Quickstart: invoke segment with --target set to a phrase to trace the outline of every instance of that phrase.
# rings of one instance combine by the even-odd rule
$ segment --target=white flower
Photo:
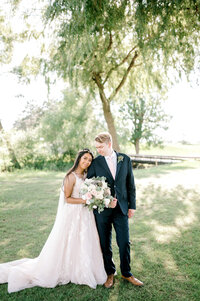
[[[88,186],[84,184],[81,186],[82,191],[83,190],[87,190],[88,188]]]
[[[110,203],[110,199],[104,199],[105,206],[108,207],[109,203]]]
[[[86,203],[88,205],[90,205],[91,201],[90,203],[90,200],[87,200]]]
[[[104,180],[102,183],[102,187],[104,190],[107,186],[107,184]]]
[[[95,190],[95,186],[96,185],[92,184],[88,187],[88,191],[90,191]]]
[[[88,183],[89,185],[92,181],[92,179],[90,179],[86,178],[84,183],[87,184],[88,187]]]
[[[97,206],[95,205],[93,205],[93,209],[97,209]]]
[[[96,198],[101,200],[102,198],[103,200],[103,195],[102,191],[99,191],[98,193],[97,191]]]

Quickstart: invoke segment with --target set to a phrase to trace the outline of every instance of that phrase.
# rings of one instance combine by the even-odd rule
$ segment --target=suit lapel
[[[119,161],[120,157],[124,157],[122,155],[116,152],[117,158],[117,166],[115,179],[116,179],[118,175],[122,165],[123,160],[120,160]]]

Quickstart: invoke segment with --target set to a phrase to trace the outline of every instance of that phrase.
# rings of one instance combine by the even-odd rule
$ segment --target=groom
[[[87,177],[90,178],[100,176],[105,176],[111,191],[112,196],[116,197],[115,201],[116,205],[114,209],[109,208],[105,208],[103,212],[99,213],[95,209],[95,217],[101,245],[103,256],[105,269],[108,276],[104,286],[108,288],[112,287],[114,282],[114,275],[116,271],[115,265],[112,259],[112,249],[111,245],[112,231],[112,223],[117,234],[116,235],[117,243],[119,248],[120,260],[120,267],[122,275],[122,278],[137,286],[141,286],[144,284],[133,276],[130,270],[130,252],[129,231],[128,218],[132,217],[136,208],[135,191],[135,187],[130,158],[124,154],[115,152],[112,147],[112,138],[110,134],[106,132],[104,132],[95,137],[95,145],[100,156],[96,157],[89,168]]]

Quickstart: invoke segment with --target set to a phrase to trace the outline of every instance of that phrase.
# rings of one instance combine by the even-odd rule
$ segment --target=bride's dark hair
[[[88,148],[84,148],[84,149],[79,151],[76,158],[74,163],[73,165],[68,171],[65,177],[67,176],[74,171],[75,171],[79,164],[81,158],[84,154],[89,153],[91,156],[93,161],[94,157],[93,154]]]

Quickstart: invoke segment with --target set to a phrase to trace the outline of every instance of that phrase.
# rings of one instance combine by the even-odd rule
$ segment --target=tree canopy
[[[121,109],[123,117],[123,122],[130,132],[130,142],[135,145],[136,154],[139,154],[141,141],[146,142],[147,147],[154,146],[161,146],[163,142],[161,135],[161,130],[168,130],[167,124],[171,117],[164,113],[163,105],[163,99],[161,99],[157,96],[151,95],[146,96],[141,94],[136,95],[133,97],[130,92],[128,101],[123,105]],[[160,134],[157,133],[160,131]]]
[[[118,148],[116,131],[110,105],[124,85],[130,73],[132,73],[133,83],[143,82],[143,76],[137,74],[148,74],[145,78],[145,83],[147,87],[153,82],[160,88],[166,84],[166,80],[173,82],[175,77],[181,76],[182,73],[188,74],[193,70],[198,54],[199,31],[200,25],[200,2],[189,0],[184,1],[152,0],[139,0],[135,1],[125,0],[110,1],[96,0],[87,1],[73,0],[56,0],[51,2],[46,11],[46,17],[54,32],[48,65],[49,70],[57,70],[59,75],[85,87],[94,94],[98,91],[102,102],[105,119],[109,130],[113,136],[114,146]],[[172,73],[173,69],[177,72]]]
[[[13,42],[14,36],[13,34],[10,26],[6,20],[6,18],[1,9],[0,10],[0,64],[6,64],[10,62],[13,48]]]
[[[35,75],[40,71],[45,75],[47,85],[52,82],[56,83],[55,74],[76,85],[94,98],[100,97],[105,119],[109,130],[112,135],[115,149],[119,149],[113,106],[117,100],[125,104],[128,99],[128,90],[131,85],[133,99],[138,93],[149,94],[155,89],[159,89],[162,93],[177,78],[184,74],[188,75],[199,63],[199,51],[198,46],[199,40],[200,16],[199,12],[200,6],[200,1],[187,0],[183,1],[178,0],[170,1],[166,0],[142,1],[118,0],[114,1],[106,0],[63,0],[41,1],[37,0],[30,7],[30,14],[26,10],[24,16],[28,27],[15,38],[21,41],[28,39],[35,39],[41,47],[34,57],[26,56],[19,67],[14,69],[20,76],[29,78],[31,73]],[[10,35],[3,32],[10,27],[2,26],[1,31],[6,42],[2,45],[8,45]],[[23,6],[23,0],[16,0],[12,2],[16,11],[18,5]],[[42,14],[44,18],[44,27],[36,26],[41,19]],[[0,26],[5,24],[5,16],[0,22]],[[82,108],[76,97],[74,102]],[[35,13],[38,18],[33,18]],[[5,55],[5,50],[1,53]],[[66,87],[70,87],[67,82]]]

